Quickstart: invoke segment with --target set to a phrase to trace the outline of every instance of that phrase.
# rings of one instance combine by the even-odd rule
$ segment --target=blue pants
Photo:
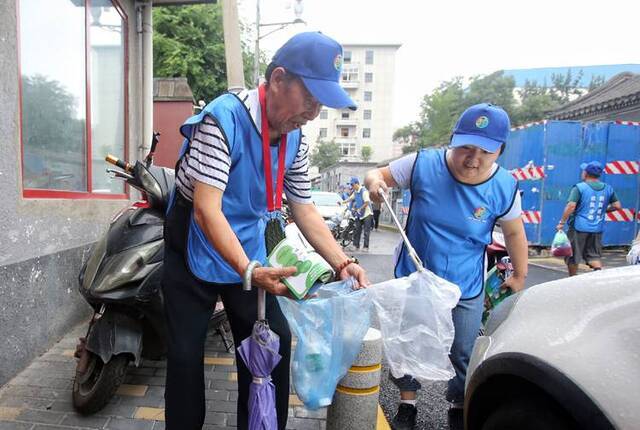
[[[484,291],[475,298],[460,300],[457,305],[452,311],[452,317],[455,329],[455,333],[450,355],[450,359],[454,368],[456,373],[455,377],[449,380],[446,398],[449,402],[460,403],[464,401],[464,388],[467,369],[474,343],[480,328],[482,315],[484,304]],[[406,375],[397,379],[390,376],[390,378],[401,391],[416,391],[421,388],[421,384],[410,375]]]

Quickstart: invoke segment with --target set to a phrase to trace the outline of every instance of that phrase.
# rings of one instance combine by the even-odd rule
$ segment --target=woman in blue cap
[[[578,266],[582,260],[594,270],[602,270],[601,255],[602,250],[601,239],[604,226],[605,212],[621,209],[621,204],[612,187],[600,181],[603,170],[602,164],[596,160],[581,164],[581,182],[572,187],[567,203],[556,229],[562,230],[567,222],[569,226],[568,236],[572,249],[572,256],[565,257],[569,276],[575,276],[578,270]]]
[[[276,393],[276,405],[279,429],[285,429],[288,412],[291,334],[274,295],[287,295],[288,289],[280,280],[295,273],[296,267],[284,268],[256,267],[266,262],[266,241],[282,235],[281,226],[282,195],[284,190],[294,220],[309,242],[334,268],[339,278],[355,277],[361,287],[368,283],[364,270],[337,245],[311,200],[307,157],[308,147],[299,128],[317,116],[322,105],[334,108],[357,108],[339,84],[342,62],[342,47],[334,40],[316,31],[296,35],[277,51],[265,74],[266,82],[257,89],[219,96],[180,128],[185,139],[176,171],[176,189],[166,218],[163,286],[169,338],[165,398],[166,427],[170,430],[201,429],[205,418],[205,390],[203,366],[204,344],[208,322],[218,296],[222,297],[236,344],[249,337],[257,315],[257,295],[255,287],[250,293],[241,289],[242,278],[251,279],[253,286],[266,290],[266,316],[272,329],[280,338],[280,361],[271,374]],[[238,376],[237,427],[248,429],[248,398],[252,375],[236,353]]]
[[[510,127],[508,115],[499,107],[484,103],[469,107],[456,122],[449,149],[426,149],[391,162],[389,166],[369,172],[365,181],[372,199],[379,200],[378,192],[392,186],[410,190],[412,196],[405,232],[427,269],[459,286],[462,297],[453,311],[455,335],[450,355],[456,374],[448,383],[447,398],[451,406],[449,419],[459,419],[462,410],[466,372],[473,345],[481,324],[484,300],[485,250],[492,240],[492,231],[496,222],[500,221],[507,248],[514,265],[514,275],[507,279],[503,287],[519,292],[524,286],[528,261],[527,242],[521,217],[521,204],[516,181],[507,170],[497,165],[496,161],[506,142]],[[392,424],[395,429],[412,429],[416,421],[416,392],[422,385],[408,374],[401,378],[393,380],[401,392],[401,402]],[[403,244],[397,259],[394,273],[396,277],[408,276],[415,269]]]

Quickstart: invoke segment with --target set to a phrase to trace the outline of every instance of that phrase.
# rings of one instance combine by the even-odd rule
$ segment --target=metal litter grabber
[[[416,267],[417,271],[422,272],[427,271],[424,267],[422,262],[410,242],[402,226],[396,216],[382,188],[379,188],[378,193],[382,199],[393,220],[401,235],[405,245],[413,262]]]

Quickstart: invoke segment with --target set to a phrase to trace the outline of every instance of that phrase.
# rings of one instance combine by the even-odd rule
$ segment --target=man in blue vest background
[[[373,223],[373,215],[369,193],[367,189],[362,187],[357,177],[351,177],[350,184],[353,191],[345,202],[350,205],[350,208],[353,212],[356,219],[356,224],[353,239],[353,244],[356,250],[360,250],[360,239],[362,233],[363,235],[363,251],[369,251],[369,244],[370,234]]]
[[[275,386],[278,429],[285,430],[288,411],[291,333],[274,295],[288,295],[288,289],[280,280],[295,273],[296,267],[283,268],[255,267],[266,262],[265,231],[278,232],[281,221],[282,194],[284,190],[293,219],[308,241],[333,267],[338,278],[356,277],[359,287],[368,285],[364,270],[345,254],[333,238],[311,200],[308,172],[308,147],[299,128],[317,116],[323,105],[333,108],[356,108],[355,104],[339,84],[342,66],[342,46],[318,31],[295,35],[277,51],[265,74],[266,82],[257,89],[225,94],[215,99],[197,115],[188,119],[180,129],[185,139],[176,171],[176,186],[165,224],[164,272],[162,281],[168,329],[168,350],[165,401],[166,428],[170,430],[192,430],[202,428],[205,417],[204,346],[208,322],[218,297],[222,297],[231,325],[235,345],[250,336],[257,314],[257,291],[242,291],[242,278],[250,278],[253,286],[266,290],[266,317],[272,330],[279,336],[281,360],[270,375]],[[235,349],[238,374],[237,427],[248,429],[248,397],[252,376]]]
[[[556,228],[561,231],[566,223],[570,226],[567,234],[572,246],[572,257],[565,257],[569,276],[575,276],[578,270],[578,266],[582,260],[594,270],[602,270],[601,255],[602,250],[601,239],[604,224],[605,212],[620,209],[621,205],[612,187],[600,181],[603,170],[602,164],[596,161],[581,164],[581,182],[572,187],[566,207]]]
[[[499,107],[484,103],[469,107],[456,122],[449,149],[426,149],[391,162],[389,166],[369,172],[365,182],[373,199],[380,200],[378,192],[391,186],[411,190],[411,201],[405,229],[408,237],[426,268],[443,278],[458,285],[461,291],[461,299],[452,312],[455,334],[450,357],[457,376],[449,381],[446,398],[450,403],[449,420],[458,424],[461,420],[466,372],[471,352],[480,327],[484,301],[485,249],[491,243],[494,224],[499,221],[504,234],[506,246],[514,266],[514,275],[505,281],[503,287],[518,291],[524,288],[528,262],[528,249],[521,213],[521,204],[516,181],[509,172],[495,163],[506,144],[510,123],[507,113]],[[416,391],[422,387],[410,374],[393,380],[401,391],[401,402],[392,423],[394,430],[414,429],[417,414]],[[403,244],[397,258],[394,274],[397,278],[406,276],[416,270]]]

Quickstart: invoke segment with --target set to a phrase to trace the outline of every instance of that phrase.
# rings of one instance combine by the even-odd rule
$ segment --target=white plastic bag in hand
[[[640,240],[636,240],[638,241],[634,241],[630,250],[626,257],[628,264],[632,265],[639,264],[640,264]]]
[[[391,280],[371,286],[367,290],[370,294],[379,319],[383,340],[384,355],[394,377],[401,377],[407,373],[417,379],[428,380],[448,380],[454,376],[455,372],[448,357],[454,336],[454,327],[452,319],[452,309],[459,303],[460,291],[458,287],[428,271],[412,273],[410,276]]]

